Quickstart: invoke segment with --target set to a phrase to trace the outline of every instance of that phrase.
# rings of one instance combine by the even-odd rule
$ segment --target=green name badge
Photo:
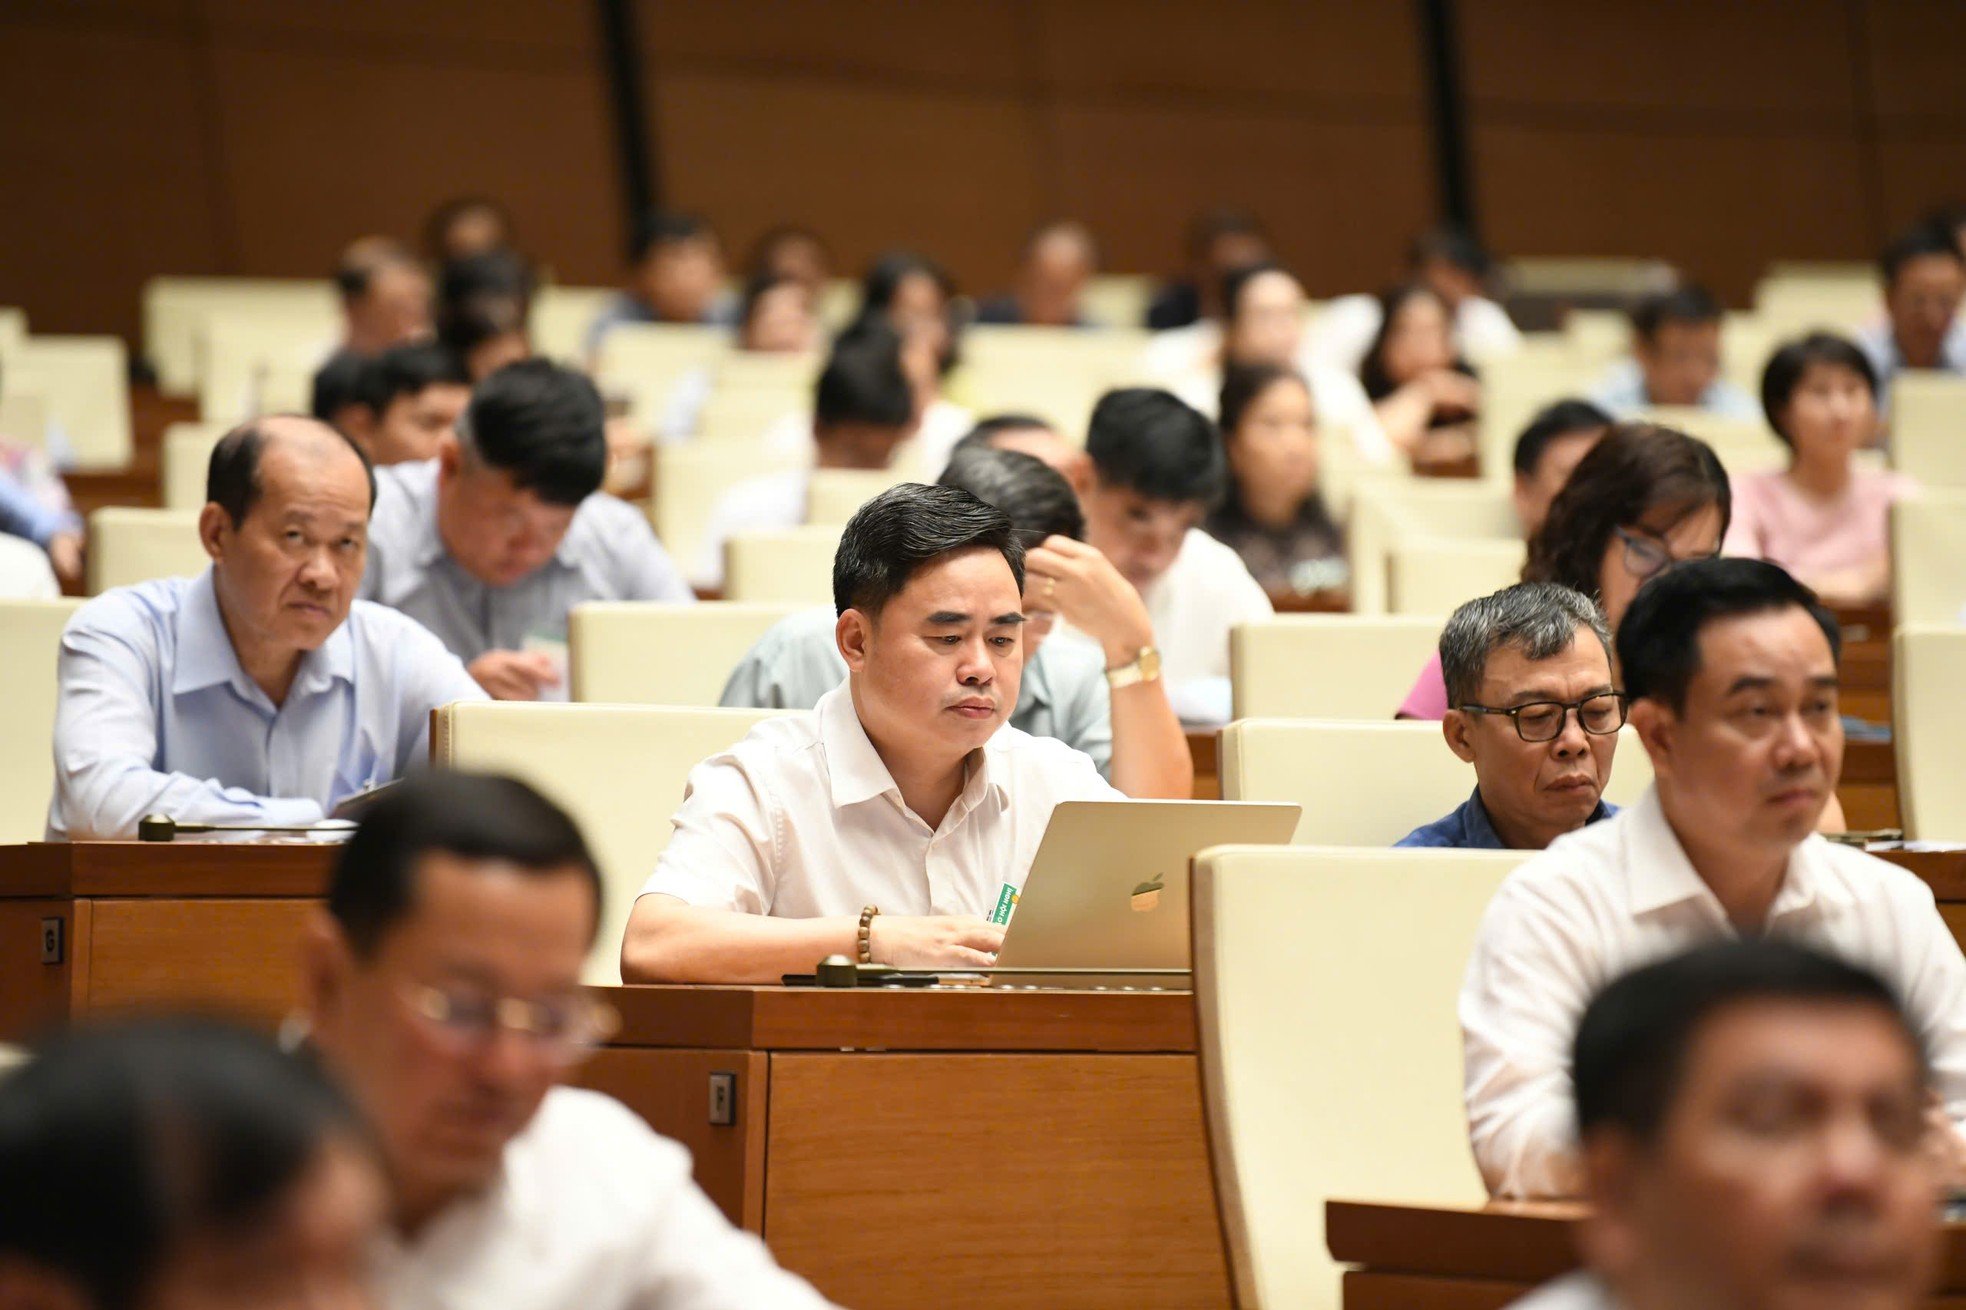
[[[1020,897],[1013,886],[1006,883],[1002,886],[996,908],[991,917],[991,923],[999,925],[1007,925]]]

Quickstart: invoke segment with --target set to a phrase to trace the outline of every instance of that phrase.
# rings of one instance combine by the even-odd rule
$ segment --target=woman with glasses
[[[1531,542],[1522,580],[1559,583],[1596,600],[1613,632],[1642,583],[1676,564],[1717,555],[1731,515],[1731,493],[1727,476],[1710,446],[1682,432],[1648,423],[1616,424],[1578,465]],[[1397,717],[1440,720],[1449,704],[1438,656],[1423,671]]]
[[[1762,400],[1768,423],[1792,453],[1787,468],[1744,475],[1736,488],[1735,513],[1726,538],[1727,554],[1764,559],[1779,565],[1831,604],[1864,605],[1884,600],[1890,581],[1888,510],[1912,485],[1900,474],[1856,465],[1856,454],[1874,441],[1879,431],[1876,377],[1869,359],[1857,346],[1840,336],[1818,332],[1783,345],[1768,361],[1762,380]]]

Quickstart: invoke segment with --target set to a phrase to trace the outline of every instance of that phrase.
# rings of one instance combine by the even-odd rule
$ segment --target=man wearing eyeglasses
[[[503,1310],[732,1310],[772,1307],[818,1310],[827,1303],[806,1284],[777,1267],[759,1240],[731,1226],[692,1180],[688,1155],[609,1097],[558,1085],[565,1072],[612,1031],[615,1016],[580,987],[580,972],[597,927],[602,883],[577,825],[530,787],[507,778],[436,772],[407,781],[373,803],[336,863],[325,909],[309,927],[303,965],[308,1037],[363,1109],[379,1141],[394,1188],[393,1227],[374,1254],[377,1287],[390,1310],[496,1305]]]
[[[1743,558],[1694,561],[1660,574],[1638,591],[1618,630],[1617,649],[1633,726],[1654,767],[1654,788],[1615,818],[1559,839],[1506,880],[1479,928],[1460,998],[1466,1101],[1475,1156],[1492,1193],[1514,1197],[1576,1196],[1582,1183],[1575,1141],[1569,1046],[1586,1003],[1599,988],[1634,967],[1707,941],[1760,935],[1796,939],[1875,970],[1899,992],[1933,1060],[1936,1134],[1957,1177],[1960,1139],[1954,1125],[1966,1118],[1966,964],[1924,881],[1902,869],[1814,834],[1840,772],[1844,740],[1837,705],[1838,628],[1812,593],[1775,565]]]
[[[1475,768],[1477,786],[1469,799],[1451,813],[1406,835],[1397,846],[1541,850],[1560,836],[1617,812],[1600,798],[1612,766],[1625,706],[1612,678],[1609,632],[1594,601],[1554,583],[1522,583],[1460,606],[1445,625],[1438,647],[1450,703],[1441,726],[1448,748]]]

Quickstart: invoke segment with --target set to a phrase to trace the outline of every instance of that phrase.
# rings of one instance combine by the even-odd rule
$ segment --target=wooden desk
[[[1570,1229],[1585,1211],[1574,1204],[1493,1203],[1483,1208],[1434,1207],[1333,1200],[1326,1207],[1327,1244],[1334,1260],[1355,1267],[1343,1276],[1343,1310],[1498,1310],[1537,1286],[1574,1269],[1578,1265]],[[1939,1288],[1927,1304],[1934,1310],[1966,1310],[1966,1226],[1947,1225]]]
[[[1222,794],[1219,772],[1219,730],[1189,730],[1186,736],[1194,772],[1193,798],[1199,800],[1219,800]]]
[[[336,847],[317,844],[142,842],[30,843],[0,847],[0,1040],[16,1039],[63,1019],[139,1006],[185,1005],[221,1009],[264,1024],[275,1022],[297,1001],[297,945],[304,916],[323,891]]]
[[[1902,827],[1902,822],[1898,796],[1895,748],[1891,741],[1853,741],[1846,744],[1843,767],[1837,790],[1850,830],[1869,832]]]
[[[622,987],[602,990],[624,1016],[621,1034],[582,1071],[582,1081],[618,1097],[696,1153],[698,1179],[734,1219],[766,1237],[780,1261],[810,1278],[832,1299],[868,1310],[956,1303],[1059,1307],[1224,1306],[1230,1298],[1203,1129],[1191,994],[1181,993],[832,990],[767,987]],[[711,1075],[732,1075],[732,1123],[711,1126]]]

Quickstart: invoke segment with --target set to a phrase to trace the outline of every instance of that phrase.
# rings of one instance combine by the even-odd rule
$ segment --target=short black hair
[[[834,603],[839,614],[852,607],[875,617],[920,569],[947,555],[976,548],[998,551],[1010,567],[1020,594],[1023,586],[1025,549],[1008,515],[965,490],[906,482],[874,496],[856,511],[843,531],[833,566]]]
[[[397,345],[366,361],[360,372],[357,400],[379,416],[399,397],[414,397],[429,387],[439,385],[469,386],[469,377],[456,354],[432,343],[420,342]]]
[[[1211,508],[1221,501],[1228,479],[1226,458],[1216,427],[1204,415],[1164,390],[1134,387],[1109,391],[1098,400],[1090,419],[1086,449],[1102,482],[1157,500],[1200,503]]]
[[[947,331],[946,345],[938,362],[940,372],[946,376],[960,361],[962,324],[956,313],[957,285],[943,266],[927,256],[908,250],[891,250],[877,257],[864,274],[861,285],[861,300],[853,320],[842,336],[849,336],[873,326],[891,327],[890,316],[894,300],[904,282],[914,276],[925,277],[934,283],[944,300]]]
[[[436,769],[408,776],[371,802],[334,862],[326,906],[357,955],[372,957],[389,929],[412,912],[418,864],[427,854],[441,852],[461,859],[509,864],[525,873],[545,875],[573,867],[593,891],[596,932],[604,893],[598,866],[577,824],[567,813],[528,784],[512,777]]]
[[[441,305],[452,306],[461,305],[481,296],[501,296],[519,301],[529,306],[536,289],[536,277],[529,262],[516,252],[508,249],[495,249],[446,261],[439,270],[438,298]]]
[[[1513,452],[1513,469],[1516,474],[1526,477],[1533,476],[1546,449],[1559,438],[1578,433],[1607,429],[1614,421],[1613,417],[1598,406],[1586,400],[1567,398],[1551,403],[1536,413],[1517,438]]]
[[[1485,280],[1493,269],[1493,259],[1471,232],[1457,226],[1446,225],[1429,230],[1414,239],[1409,249],[1409,265],[1416,269],[1435,258],[1449,263],[1476,278]]]
[[[1288,380],[1309,391],[1308,383],[1296,368],[1285,365],[1260,363],[1249,365],[1229,365],[1225,367],[1218,405],[1218,427],[1225,438],[1234,434],[1248,408],[1277,382]]]
[[[844,423],[859,423],[884,427],[905,428],[915,420],[913,391],[901,365],[899,337],[883,324],[863,323],[837,341],[815,387],[814,423],[816,431]]]
[[[1840,657],[1840,632],[1835,616],[1820,603],[1815,593],[1775,564],[1756,559],[1726,557],[1691,561],[1672,567],[1644,583],[1632,601],[1616,634],[1618,661],[1626,693],[1631,699],[1650,698],[1682,711],[1689,686],[1700,667],[1699,634],[1706,625],[1716,620],[1795,607],[1807,612],[1822,629],[1834,657]]]
[[[1659,331],[1669,324],[1697,326],[1721,323],[1723,315],[1720,305],[1708,291],[1696,285],[1686,284],[1668,290],[1647,295],[1640,299],[1631,311],[1631,323],[1636,337],[1648,343],[1655,340]]]
[[[1887,289],[1894,285],[1904,266],[1914,259],[1931,256],[1945,257],[1966,263],[1966,252],[1962,252],[1955,230],[1941,223],[1927,220],[1913,225],[1897,234],[1885,247],[1880,256],[1879,269]]]
[[[1085,529],[1082,507],[1066,478],[1041,460],[1024,452],[997,449],[982,444],[957,447],[937,484],[966,491],[984,503],[1005,512],[1026,547],[1040,544],[1047,536],[1058,535],[1083,540]]]
[[[154,1281],[184,1243],[203,1235],[235,1240],[277,1220],[294,1189],[331,1141],[340,1138],[368,1152],[373,1148],[351,1105],[309,1058],[284,1054],[263,1036],[211,1020],[151,1018],[73,1029],[40,1045],[26,1064],[0,1079],[0,1256],[17,1258],[71,1281],[95,1310],[127,1310],[146,1301]]]
[[[531,304],[526,297],[508,291],[486,290],[441,303],[436,316],[435,330],[438,343],[463,362],[470,352],[487,341],[509,333],[527,331]]]
[[[1818,364],[1844,368],[1858,374],[1875,400],[1879,383],[1874,367],[1866,353],[1847,338],[1828,332],[1818,331],[1781,345],[1770,357],[1764,369],[1760,391],[1764,414],[1770,427],[1785,444],[1793,446],[1792,436],[1785,428],[1782,417],[1808,369]]]
[[[542,358],[515,362],[491,374],[475,389],[459,429],[465,445],[487,464],[509,474],[518,489],[534,491],[545,502],[566,506],[577,505],[601,486],[606,470],[605,410],[599,392],[585,375]]]
[[[214,446],[208,461],[206,500],[220,505],[235,528],[241,525],[262,494],[259,472],[260,459],[267,442],[261,419],[249,419],[231,429]],[[360,461],[368,484],[369,507],[372,511],[376,496],[376,480],[373,463],[361,446],[340,429],[322,421],[320,425],[347,447]],[[273,417],[303,419],[300,415],[278,415]]]
[[[671,211],[656,210],[648,213],[638,222],[634,237],[633,256],[636,262],[647,260],[660,246],[702,239],[716,241],[716,234],[706,220],[694,214]]]
[[[978,421],[956,444],[952,451],[975,447],[994,448],[994,441],[999,435],[1010,432],[1035,430],[1056,433],[1056,427],[1051,421],[1033,414],[1014,412],[1007,412],[988,416]]]
[[[1729,1008],[1758,1001],[1873,1009],[1900,1032],[1929,1081],[1928,1055],[1919,1034],[1892,988],[1870,970],[1796,942],[1773,938],[1746,938],[1704,945],[1633,970],[1609,982],[1585,1008],[1573,1041],[1571,1067],[1578,1132],[1585,1139],[1605,1128],[1623,1132],[1643,1147],[1654,1143],[1670,1117],[1672,1105],[1687,1072],[1687,1059],[1703,1028]]]
[[[346,348],[334,352],[315,372],[311,384],[310,409],[312,416],[324,422],[329,422],[347,406],[363,403],[363,376],[367,363],[366,357]]]

